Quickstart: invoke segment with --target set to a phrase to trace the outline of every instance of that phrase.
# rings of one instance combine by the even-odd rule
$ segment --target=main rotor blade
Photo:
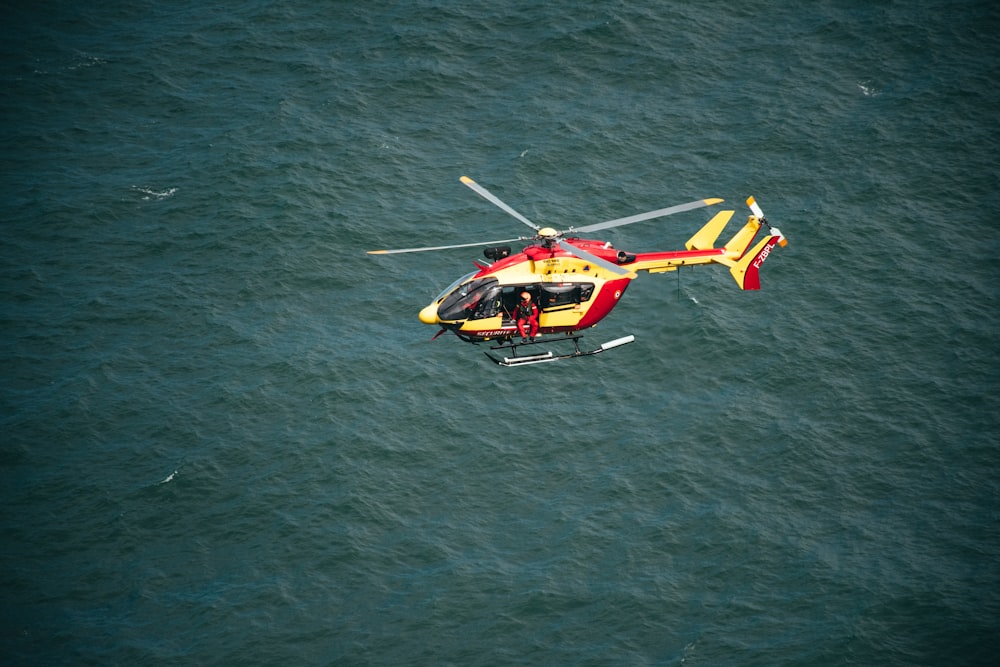
[[[485,199],[489,201],[523,223],[537,231],[541,228],[535,224],[506,204],[472,179],[466,176],[460,176],[460,181]]]
[[[572,227],[566,232],[582,232],[586,233],[625,225],[707,206],[724,202],[718,198],[698,200],[683,204],[617,219],[580,227]]]
[[[489,241],[474,243],[461,244],[430,247],[411,248],[405,249],[377,250],[367,251],[367,254],[393,254],[441,250],[470,247],[483,246],[527,240],[531,240],[530,238],[520,237],[519,238],[493,241]]]
[[[555,243],[568,252],[576,256],[591,262],[617,275],[635,277],[636,273],[582,250],[575,246],[564,240],[559,240]]]

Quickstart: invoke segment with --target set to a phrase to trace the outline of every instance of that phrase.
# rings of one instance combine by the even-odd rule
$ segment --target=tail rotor
[[[752,195],[745,201],[760,223],[766,226],[772,235],[778,237],[778,244],[782,247],[787,246],[787,240],[778,228],[769,224],[761,208]]]

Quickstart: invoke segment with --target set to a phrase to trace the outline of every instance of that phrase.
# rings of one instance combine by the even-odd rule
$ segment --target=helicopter
[[[613,310],[638,272],[657,273],[676,271],[681,266],[716,263],[727,267],[741,290],[759,290],[759,270],[776,245],[784,247],[788,242],[778,228],[770,225],[753,196],[745,200],[751,212],[745,225],[723,246],[715,247],[716,241],[736,211],[721,210],[687,241],[683,250],[632,253],[612,247],[612,243],[578,236],[722,203],[723,199],[709,198],[580,227],[570,227],[561,231],[535,224],[466,175],[460,181],[488,201],[536,232],[532,235],[495,241],[426,247],[367,251],[375,255],[433,251],[486,246],[483,252],[486,262],[473,261],[476,269],[457,279],[418,313],[421,323],[441,327],[435,338],[448,331],[468,343],[493,343],[490,349],[503,351],[499,357],[486,352],[486,356],[500,366],[517,366],[594,355],[635,341],[632,335],[609,341],[589,350],[580,348],[581,331],[594,327]],[[526,292],[538,309],[538,341],[521,329],[516,319],[518,300]],[[550,343],[552,334],[560,334],[554,341],[571,341],[574,350],[564,353],[530,353],[531,347]],[[530,241],[520,252],[512,254],[510,243]],[[756,240],[761,227],[766,230],[762,238]]]

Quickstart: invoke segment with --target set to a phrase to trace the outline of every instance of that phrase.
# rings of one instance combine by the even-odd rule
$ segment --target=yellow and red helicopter
[[[491,349],[509,351],[511,356],[496,357],[486,352],[489,359],[502,366],[532,364],[595,354],[635,341],[632,335],[610,341],[593,350],[580,350],[578,332],[594,326],[611,312],[639,271],[654,273],[675,271],[682,266],[716,263],[728,267],[741,290],[759,290],[759,269],[776,244],[784,247],[787,242],[780,230],[770,225],[753,197],[746,199],[751,212],[745,225],[723,246],[715,247],[716,241],[736,211],[720,211],[686,242],[684,250],[631,253],[614,248],[610,242],[580,238],[577,234],[586,234],[721,203],[723,199],[704,199],[608,221],[559,231],[536,225],[467,176],[460,177],[462,183],[536,232],[535,236],[483,242],[429,247],[369,251],[369,254],[395,254],[483,246],[486,263],[473,262],[478,268],[456,280],[418,314],[421,322],[442,328],[436,336],[449,331],[464,341],[474,343],[495,342]],[[521,293],[529,293],[538,309],[538,335],[563,334],[555,340],[571,340],[575,351],[568,353],[517,354],[521,348],[551,342],[549,338],[527,341],[521,337],[514,314]],[[499,245],[521,241],[533,242],[518,253],[512,255],[510,246]],[[762,226],[767,232],[754,243]]]

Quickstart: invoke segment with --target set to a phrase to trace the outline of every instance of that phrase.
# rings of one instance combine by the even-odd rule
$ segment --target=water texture
[[[997,297],[1000,11],[988,2],[725,2],[371,3],[244,0],[221,7],[192,2],[9,3],[0,10],[0,150],[2,154],[0,397],[0,657],[5,664],[844,665],[993,664],[1000,634]],[[477,258],[476,248],[418,255],[367,256],[365,250],[517,237],[526,229],[458,183],[467,173],[538,224],[564,229],[705,197],[724,197],[741,218],[750,193],[791,241],[764,266],[761,292],[740,292],[723,268],[639,277],[617,309],[586,337],[593,344],[634,333],[636,343],[587,359],[515,369],[497,369],[475,348],[420,324],[415,314]],[[711,215],[703,210],[604,232],[606,240],[633,251],[678,248]]]

